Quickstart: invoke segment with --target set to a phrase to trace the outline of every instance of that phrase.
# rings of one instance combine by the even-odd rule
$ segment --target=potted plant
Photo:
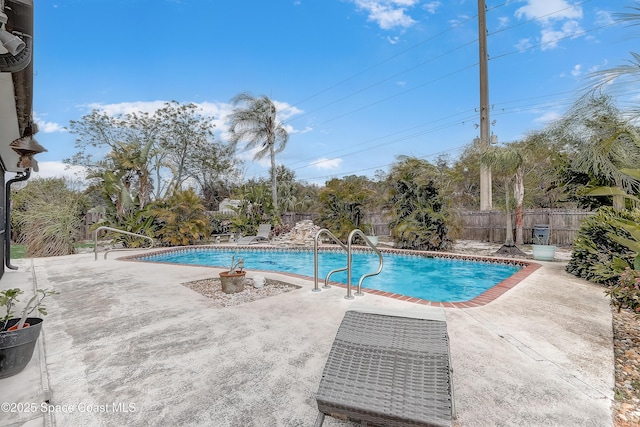
[[[241,292],[244,288],[244,282],[246,271],[243,271],[244,263],[244,259],[240,258],[236,263],[235,258],[235,254],[232,258],[230,269],[228,271],[220,272],[219,274],[221,282],[222,291],[226,293],[234,293]]]
[[[22,371],[30,361],[41,329],[43,319],[38,317],[27,317],[36,310],[42,316],[47,314],[43,301],[49,295],[57,294],[57,292],[46,290],[37,290],[34,296],[28,301],[23,310],[20,318],[15,319],[13,309],[19,301],[19,296],[24,292],[18,288],[12,288],[0,292],[0,306],[5,306],[5,314],[0,319],[0,379],[12,376]]]

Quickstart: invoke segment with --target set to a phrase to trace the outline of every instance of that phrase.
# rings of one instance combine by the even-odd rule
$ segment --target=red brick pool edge
[[[489,260],[498,263],[507,263],[521,265],[521,269],[509,277],[485,291],[481,294],[470,300],[462,302],[442,302],[432,301],[384,291],[367,288],[363,287],[361,290],[369,294],[382,296],[413,303],[436,307],[449,308],[470,308],[483,306],[495,300],[514,287],[530,275],[541,267],[542,265],[532,262],[521,260],[461,255],[455,254],[444,254],[444,257],[472,260],[485,261]],[[330,282],[331,285],[346,289],[347,285],[335,282]],[[438,254],[439,257],[443,257],[443,254]],[[352,285],[352,290],[357,286]]]
[[[542,266],[538,263],[522,262],[523,268],[509,277],[471,300],[462,302],[437,302],[376,290],[362,288],[363,291],[371,294],[384,296],[408,302],[436,307],[451,308],[470,308],[483,306],[495,300],[514,287],[535,271]],[[512,262],[512,260],[503,260],[506,262]]]
[[[493,257],[423,251],[410,251],[401,249],[379,248],[384,253],[410,254],[443,258],[459,259],[518,265],[522,267],[519,271],[470,300],[461,302],[438,302],[363,287],[361,291],[374,295],[382,296],[413,303],[436,307],[449,308],[470,308],[483,306],[495,300],[514,287],[542,266],[540,264],[521,259],[499,258]],[[118,260],[129,261],[140,261],[141,254],[118,258]],[[294,277],[309,279],[309,277],[287,272],[279,272],[277,273]],[[196,246],[187,246],[182,249],[215,248],[211,246]],[[336,282],[330,282],[331,285],[346,289],[348,285]],[[158,251],[155,253],[172,252],[180,249],[173,248]],[[352,290],[358,286],[352,285]],[[250,247],[241,247],[247,249]]]

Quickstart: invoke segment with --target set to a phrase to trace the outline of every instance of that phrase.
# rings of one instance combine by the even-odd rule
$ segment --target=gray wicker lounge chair
[[[322,426],[325,415],[380,426],[451,426],[454,414],[452,376],[449,351],[449,341],[445,321],[421,319],[353,311],[347,311],[337,333],[326,363],[316,398],[319,411],[315,427]]]
[[[255,244],[260,242],[264,242],[269,240],[269,236],[272,228],[271,224],[260,224],[256,236],[247,236],[240,238],[237,242],[238,245],[249,244]]]

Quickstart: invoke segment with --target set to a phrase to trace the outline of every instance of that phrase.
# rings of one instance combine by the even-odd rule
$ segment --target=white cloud
[[[610,12],[606,11],[598,10],[600,11],[596,11],[596,19],[595,21],[597,25],[602,26],[607,25],[611,25],[615,23],[615,21],[612,16]]]
[[[539,117],[535,119],[534,120],[535,123],[544,124],[548,124],[557,120],[562,116],[559,112],[550,111],[543,114]]]
[[[435,14],[437,10],[441,5],[441,2],[439,1],[431,1],[433,2],[426,3],[423,7],[427,12],[431,14]]]
[[[85,180],[86,174],[86,169],[81,166],[70,166],[59,161],[39,161],[38,163],[39,171],[32,174],[33,177],[48,178],[68,178],[72,180],[79,179]]]
[[[313,128],[308,126],[305,128],[301,130],[296,129],[292,126],[288,124],[285,123],[284,126],[285,129],[289,135],[296,134],[304,134],[313,131]]]
[[[582,18],[582,9],[580,6],[571,4],[565,0],[525,0],[527,5],[516,10],[515,15],[519,18],[525,17],[526,19],[539,20],[545,23],[553,20],[576,19]]]
[[[34,121],[38,127],[39,132],[47,133],[66,132],[65,128],[57,123],[53,122],[49,122],[45,121],[41,118],[34,112],[33,117]]]
[[[284,102],[273,100],[275,106],[280,120],[285,121],[292,117],[303,113],[303,111],[296,107]]]
[[[541,28],[540,40],[541,50],[547,50],[556,48],[561,40],[567,38],[574,38],[584,35],[584,32],[580,25],[579,21],[583,16],[583,10],[579,5],[570,3],[566,0],[521,0],[527,3],[516,10],[515,15],[518,19],[535,20],[540,24]]]
[[[210,117],[215,127],[215,131],[224,140],[228,140],[228,116],[232,113],[234,108],[232,104],[223,102],[203,102],[201,103],[193,103],[200,109],[200,113],[205,117]],[[111,116],[143,112],[151,114],[157,110],[163,108],[168,101],[159,101],[141,102],[127,102],[115,104],[105,104],[95,103],[87,105],[89,108],[101,111]],[[303,113],[303,110],[282,101],[273,100],[275,106],[278,112],[278,117],[281,121],[285,121],[292,117]],[[295,129],[292,125],[285,124],[288,134],[303,133],[309,132],[313,129],[309,127],[302,130]]]
[[[148,102],[126,102],[115,104],[107,104],[93,103],[88,105],[89,108],[98,110],[103,112],[110,116],[115,116],[125,114],[129,114],[143,112],[152,113],[159,109],[164,108],[166,101],[150,101]]]
[[[582,75],[582,65],[580,64],[578,64],[574,66],[571,72],[571,75],[574,77],[578,77]]]
[[[387,40],[390,44],[397,44],[399,41],[399,37],[397,36],[393,37],[389,37],[388,35]]]
[[[556,48],[560,40],[567,38],[575,38],[583,34],[583,30],[582,29],[577,21],[566,21],[560,30],[554,30],[550,28],[543,28],[541,35],[541,50],[546,50]]]
[[[408,28],[417,22],[406,13],[407,9],[414,6],[420,2],[420,0],[353,0],[357,7],[362,10],[368,12],[368,20],[376,23],[381,28],[387,30],[393,29],[397,27]]]
[[[329,159],[321,158],[308,164],[317,168],[317,169],[326,170],[336,169],[342,164],[343,160],[340,158]]]
[[[226,122],[229,114],[231,114],[233,107],[231,104],[219,102],[221,103],[202,102],[204,103],[195,103],[201,110],[201,114],[206,117],[210,117],[212,118],[211,122],[214,124],[216,132],[226,132],[227,126]]]
[[[527,39],[520,39],[516,45],[516,48],[519,50],[525,50],[531,47],[533,44],[530,38],[525,38]]]

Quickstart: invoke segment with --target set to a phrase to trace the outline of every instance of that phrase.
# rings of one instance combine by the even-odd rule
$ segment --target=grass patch
[[[24,258],[26,255],[26,245],[11,244],[10,249],[10,254],[12,259],[17,259]]]
[[[10,254],[12,259],[20,259],[26,257],[26,245],[16,244],[11,243],[11,250]],[[93,243],[85,242],[73,244],[75,248],[93,248]]]

